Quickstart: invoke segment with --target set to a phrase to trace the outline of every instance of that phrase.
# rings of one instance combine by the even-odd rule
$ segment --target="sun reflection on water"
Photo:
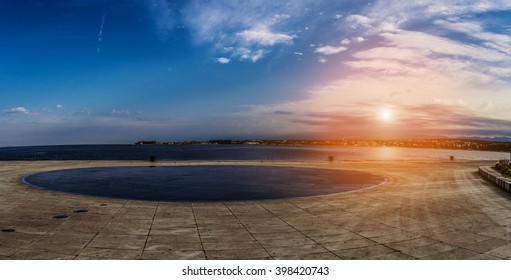
[[[378,147],[375,152],[376,154],[376,160],[396,160],[400,158],[400,151],[398,148],[392,147]]]

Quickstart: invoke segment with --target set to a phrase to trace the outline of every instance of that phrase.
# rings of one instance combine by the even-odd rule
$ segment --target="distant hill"
[[[462,137],[459,139],[470,140],[477,140],[493,142],[511,142],[511,137]]]

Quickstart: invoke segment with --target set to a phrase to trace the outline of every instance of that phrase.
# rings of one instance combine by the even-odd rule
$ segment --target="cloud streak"
[[[24,107],[15,107],[2,111],[5,113],[3,114],[10,115],[26,114],[30,114],[30,111]]]
[[[101,43],[102,42],[103,30],[106,18],[106,8],[103,9],[103,14],[102,16],[100,28],[98,36],[98,42],[97,53],[100,53]]]
[[[272,46],[276,44],[287,44],[292,43],[294,36],[281,33],[275,33],[271,31],[268,26],[257,26],[248,30],[245,30],[236,34],[241,37],[244,43],[250,45],[252,44],[264,46]]]
[[[315,50],[314,53],[317,53],[325,55],[332,55],[337,54],[344,51],[348,49],[347,47],[342,47],[322,46],[324,47],[320,47]]]

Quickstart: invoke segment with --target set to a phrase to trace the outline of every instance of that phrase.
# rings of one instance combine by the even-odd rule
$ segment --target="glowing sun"
[[[392,111],[388,109],[382,109],[380,112],[380,119],[384,122],[391,122],[393,118],[393,116]]]

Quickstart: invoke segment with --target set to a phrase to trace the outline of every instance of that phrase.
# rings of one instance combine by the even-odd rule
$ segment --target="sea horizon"
[[[9,161],[16,160],[148,160],[152,155],[156,160],[163,161],[186,160],[300,160],[329,160],[329,156],[333,160],[450,160],[452,155],[452,160],[494,160],[509,159],[509,153],[503,152],[429,148],[391,147],[362,147],[326,145],[243,145],[237,144],[207,145],[196,144],[182,145],[144,145],[122,144],[88,144],[84,145],[61,145],[6,147],[0,148],[0,159]]]

